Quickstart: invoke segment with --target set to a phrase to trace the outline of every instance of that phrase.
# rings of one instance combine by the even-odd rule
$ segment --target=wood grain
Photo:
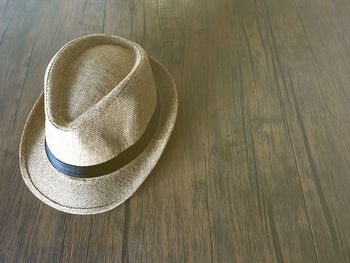
[[[80,0],[74,1],[0,0],[0,262],[350,262],[350,256],[350,31],[349,24],[350,2],[345,0],[290,0],[206,1],[180,0],[104,1]],[[18,166],[18,151],[20,136],[29,111],[42,90],[44,71],[50,59],[61,46],[73,38],[90,33],[115,34],[136,41],[168,67],[176,82],[179,95],[179,113],[173,136],[156,168],[135,195],[118,208],[104,214],[89,216],[75,216],[56,211],[37,200],[24,185]]]

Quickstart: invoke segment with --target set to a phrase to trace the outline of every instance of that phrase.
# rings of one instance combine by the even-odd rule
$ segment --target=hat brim
[[[104,212],[113,209],[125,201],[137,190],[153,169],[158,161],[169,139],[175,123],[177,112],[177,93],[174,81],[168,71],[161,63],[154,59],[150,58],[151,65],[159,95],[160,111],[160,116],[158,125],[155,134],[146,148],[138,157],[120,169],[114,172],[103,176],[92,178],[77,178],[66,175],[55,169],[48,160],[45,150],[45,124],[44,101],[44,94],[42,93],[33,107],[29,115],[24,128],[20,144],[19,156],[21,173],[24,181],[35,196],[48,205],[56,209],[67,213],[76,214],[94,214]]]

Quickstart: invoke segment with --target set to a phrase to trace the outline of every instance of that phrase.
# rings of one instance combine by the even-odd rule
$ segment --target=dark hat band
[[[160,112],[160,107],[159,103],[158,94],[157,95],[157,101],[155,110],[142,136],[131,146],[119,154],[115,157],[105,162],[98,164],[90,166],[77,166],[65,163],[56,158],[52,153],[49,148],[45,140],[45,148],[48,159],[54,168],[56,168],[58,171],[70,176],[81,178],[91,178],[100,176],[108,174],[118,170],[129,163],[137,157],[141,153],[144,151],[151,140],[155,132],[159,120]]]

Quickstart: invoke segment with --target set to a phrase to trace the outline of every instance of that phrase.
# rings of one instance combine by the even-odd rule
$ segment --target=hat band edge
[[[47,144],[45,139],[45,151],[49,161],[54,168],[60,172],[73,177],[80,178],[92,178],[102,176],[116,171],[123,167],[135,159],[138,155],[144,151],[151,140],[156,130],[160,115],[160,105],[157,91],[157,100],[156,107],[153,114],[144,132],[140,138],[132,145],[130,147],[123,151],[113,158],[105,162],[99,164],[88,166],[78,166],[65,163],[55,157],[52,153]]]

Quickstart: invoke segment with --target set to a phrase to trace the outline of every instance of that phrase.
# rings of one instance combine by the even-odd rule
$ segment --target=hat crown
[[[73,40],[64,46],[53,58],[47,68],[45,76],[45,134],[47,143],[52,153],[61,161],[72,165],[85,166],[98,164],[110,160],[135,143],[142,135],[155,109],[157,97],[156,88],[152,71],[146,52],[136,43],[115,36],[97,35],[91,35]]]

